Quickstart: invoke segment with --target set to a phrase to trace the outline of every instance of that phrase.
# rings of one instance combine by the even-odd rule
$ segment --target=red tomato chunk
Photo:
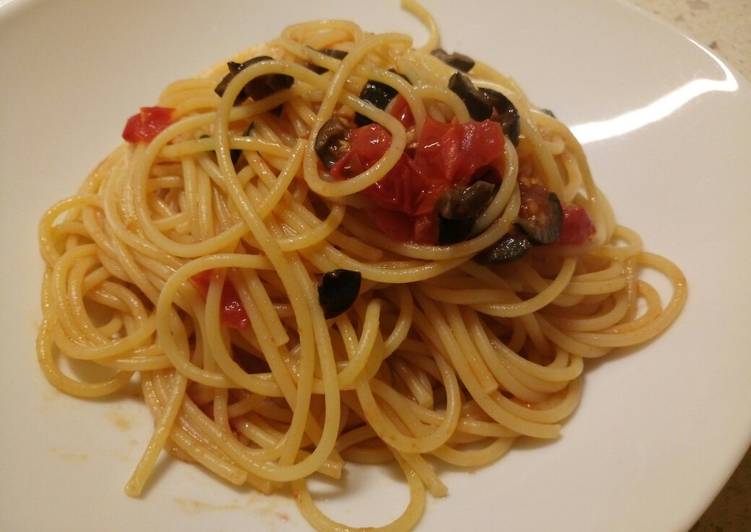
[[[415,148],[406,152],[383,178],[365,190],[364,194],[377,207],[372,213],[376,225],[389,237],[402,241],[412,241],[434,245],[437,240],[437,216],[434,212],[435,203],[440,195],[453,186],[469,184],[476,172],[482,168],[502,164],[504,141],[501,125],[493,121],[458,123],[444,123],[428,118]],[[351,148],[330,170],[335,179],[346,179],[355,176],[368,169],[379,160],[390,146],[391,138],[387,130],[378,124],[371,124],[353,130],[348,139]]]
[[[247,328],[249,324],[249,318],[242,304],[239,296],[233,284],[225,279],[220,300],[220,314],[222,322],[229,327],[234,329],[243,330]],[[208,293],[209,285],[215,274],[212,270],[206,270],[192,277],[191,280],[205,298]]]
[[[558,243],[568,245],[581,245],[588,241],[591,236],[595,233],[595,228],[586,210],[579,206],[571,204],[563,206],[563,212],[564,218]]]
[[[132,143],[143,142],[149,142],[172,123],[172,114],[175,109],[155,106],[157,107],[141,107],[139,113],[134,115],[129,118],[123,131],[122,136],[125,140]]]
[[[397,95],[390,104],[390,114],[398,119],[407,130],[415,125],[415,121],[407,102],[401,95]]]

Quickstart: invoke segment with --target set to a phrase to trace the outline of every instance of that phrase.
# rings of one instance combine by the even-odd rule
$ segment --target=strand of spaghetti
[[[50,317],[44,317],[37,338],[36,347],[38,362],[47,380],[57,388],[67,394],[84,398],[94,398],[107,396],[125,387],[131,379],[132,373],[128,371],[118,371],[112,378],[96,383],[85,383],[74,380],[63,373],[56,364],[53,352],[53,341],[50,329],[53,323]]]
[[[476,380],[468,363],[459,354],[463,351],[454,338],[449,327],[435,305],[425,297],[417,293],[416,298],[425,313],[415,312],[414,322],[425,341],[433,343],[433,339],[440,339],[440,350],[450,361],[457,375],[461,379],[471,396],[493,420],[519,433],[540,438],[555,438],[559,432],[559,426],[530,422],[519,419],[502,408],[480,389],[480,383]]]
[[[425,489],[417,474],[396,452],[394,456],[406,477],[410,492],[410,498],[407,506],[400,516],[386,526],[361,528],[347,526],[332,520],[323,514],[316,506],[307,488],[305,481],[301,480],[293,482],[293,495],[301,512],[314,527],[320,530],[329,530],[333,532],[396,532],[412,529],[422,516],[425,506]]]
[[[132,497],[139,497],[154,468],[156,461],[168,438],[184,396],[187,385],[187,379],[175,371],[172,378],[173,383],[171,393],[166,402],[166,407],[162,416],[156,424],[154,431],[147,447],[142,457],[125,487],[125,493]]]
[[[440,36],[436,22],[430,13],[420,4],[414,0],[401,0],[401,6],[419,19],[428,30],[429,34],[427,42],[419,49],[424,52],[429,52],[439,47],[440,45]]]
[[[517,317],[534,313],[545,307],[558,298],[564,291],[571,292],[570,287],[574,284],[571,280],[578,261],[573,258],[566,258],[555,279],[533,297],[518,303],[509,303],[473,304],[460,300],[461,303],[468,304],[479,311],[489,315],[504,318]],[[598,288],[604,290],[610,287],[601,283]],[[581,289],[577,293],[587,292],[587,290]],[[457,304],[456,300],[452,302],[453,304]]]
[[[458,422],[460,407],[460,394],[456,375],[440,356],[436,356],[435,360],[440,371],[446,393],[446,414],[442,423],[430,434],[424,437],[416,438],[404,435],[387,418],[379,408],[377,404],[369,383],[365,382],[358,385],[356,389],[357,396],[368,422],[384,442],[398,451],[406,453],[421,453],[428,452],[442,445],[454,430]]]
[[[475,254],[479,251],[488,247],[500,239],[504,234],[508,233],[518,213],[518,200],[515,198],[511,200],[504,214],[495,221],[483,232],[471,239],[451,246],[425,245],[413,243],[402,243],[391,240],[376,230],[369,228],[364,224],[353,219],[344,222],[344,227],[358,237],[369,242],[374,242],[382,248],[406,257],[417,259],[436,260],[447,260]]]
[[[442,446],[441,448],[434,450],[431,454],[447,463],[455,466],[471,468],[486,465],[496,461],[502,457],[510,448],[514,441],[512,438],[499,438],[492,440],[485,448],[460,451],[448,446]]]
[[[156,328],[159,345],[177,370],[191,380],[210,386],[227,387],[230,381],[224,375],[214,372],[210,373],[202,370],[194,365],[188,360],[187,353],[181,350],[174,338],[172,324],[181,321],[172,307],[176,294],[188,279],[205,270],[226,267],[233,267],[263,269],[270,267],[266,257],[247,255],[213,255],[189,262],[176,271],[163,287],[156,308]]]
[[[684,306],[687,298],[686,280],[680,269],[667,259],[648,253],[641,253],[638,259],[641,264],[655,268],[664,273],[673,284],[673,294],[664,311],[656,318],[637,330],[626,333],[573,333],[571,337],[589,345],[607,347],[620,347],[637,344],[650,340],[659,334],[673,322]]]
[[[274,266],[284,286],[295,312],[302,343],[306,325],[312,329],[318,350],[319,361],[326,390],[325,397],[326,414],[322,436],[314,452],[298,464],[280,469],[275,475],[289,480],[308,474],[318,468],[320,461],[330,454],[334,447],[339,419],[338,391],[335,384],[336,374],[328,330],[319,306],[311,303],[315,298],[314,291],[307,273],[298,260],[289,264],[271,235],[261,221],[237,182],[229,157],[226,129],[229,112],[228,103],[234,100],[240,89],[252,77],[252,67],[237,76],[228,85],[217,113],[217,156],[225,176],[232,199],[256,239],[263,247],[264,252]],[[283,455],[283,461],[294,458],[296,452],[293,448],[299,443],[311,393],[313,352],[307,357],[303,348],[303,363],[309,366],[301,375],[298,385],[298,393],[293,423],[298,419],[302,420],[295,432],[290,427],[290,450]],[[308,307],[309,317],[303,314],[304,307]]]
[[[644,252],[639,234],[617,224],[611,204],[594,183],[582,148],[565,124],[537,109],[513,79],[477,61],[467,74],[477,87],[502,92],[517,109],[521,134],[517,140],[507,137],[492,169],[499,178],[491,199],[474,220],[468,238],[448,246],[418,244],[388,237],[373,196],[386,190],[398,161],[408,163],[428,116],[447,125],[472,121],[467,105],[448,85],[456,69],[428,52],[440,44],[435,22],[414,0],[402,2],[430,32],[424,48],[415,51],[408,35],[365,33],[353,22],[330,20],[288,26],[277,39],[234,55],[243,68],[219,63],[198,79],[173,82],[159,96],[159,106],[171,108],[171,123],[148,142],[127,142],[96,166],[74,196],[49,208],[39,223],[39,248],[47,265],[42,286],[43,321],[37,339],[37,357],[45,377],[62,391],[82,397],[101,397],[124,388],[139,371],[142,394],[155,421],[155,431],[125,491],[140,494],[162,448],[182,460],[193,461],[234,485],[248,485],[264,493],[290,488],[309,524],[323,530],[354,530],[323,515],[307,490],[306,480],[316,472],[341,480],[346,460],[370,464],[399,463],[410,488],[410,501],[399,519],[377,530],[405,530],[414,526],[424,510],[426,488],[434,497],[447,494],[427,455],[458,467],[479,467],[501,458],[519,435],[553,439],[580,401],[584,358],[601,357],[615,348],[641,343],[661,334],[676,318],[687,298],[684,274],[669,261]],[[583,245],[539,245],[508,264],[480,265],[473,257],[518,232],[518,217],[533,210],[529,189],[538,186],[556,194],[567,213],[583,208],[596,231]],[[334,180],[320,153],[322,127],[332,116],[352,126],[356,113],[386,129],[391,143],[373,165],[352,166],[360,175]],[[361,273],[360,287],[349,310],[326,321],[316,284],[323,274],[341,268]],[[368,81],[407,104],[415,125],[391,115],[396,105],[374,104],[363,87]],[[63,372],[65,359],[116,372],[102,382],[80,382]],[[665,305],[656,289],[638,277],[647,268],[658,270],[674,287]],[[259,98],[244,95],[277,82],[286,87]],[[347,135],[333,146],[337,156],[355,147]],[[453,165],[448,151],[434,160]],[[417,225],[417,217],[394,215]]]

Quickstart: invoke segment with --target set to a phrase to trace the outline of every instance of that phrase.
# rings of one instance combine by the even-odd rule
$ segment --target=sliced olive
[[[231,160],[234,166],[236,167],[239,160],[243,152],[241,149],[231,149],[230,152]],[[254,123],[251,122],[242,135],[246,137],[249,136],[253,128]]]
[[[230,157],[234,167],[235,166],[236,166],[242,154],[242,150],[238,149],[233,149],[231,150],[230,151]]]
[[[245,68],[260,61],[273,59],[269,56],[259,56],[242,63],[238,63],[233,61],[228,62],[227,64],[229,71],[215,88],[215,92],[220,96],[223,96],[227,86],[237,74]],[[238,95],[235,103],[237,103],[243,99],[245,95],[243,89]]]
[[[397,95],[398,91],[389,85],[373,80],[368,80],[362,90],[359,96],[360,98],[369,102],[380,109],[385,109],[393,98]],[[360,113],[356,113],[354,119],[355,123],[359,126],[363,126],[373,122],[370,119]],[[407,77],[393,69],[389,69],[389,71],[398,75],[409,82]]]
[[[437,48],[432,51],[431,54],[450,66],[464,72],[467,72],[473,68],[475,64],[475,61],[467,55],[456,52],[450,54],[441,48]]]
[[[492,166],[486,166],[478,169],[474,174],[472,178],[473,182],[481,181],[492,184],[494,186],[501,183],[502,177],[500,173],[496,167]]]
[[[326,319],[333,318],[347,311],[358,297],[361,283],[361,276],[360,272],[343,269],[337,269],[325,273],[322,278],[318,286],[319,303],[323,310]]]
[[[498,241],[475,256],[475,261],[482,264],[498,264],[511,262],[520,258],[532,247],[532,244],[526,236],[519,233],[513,232],[507,234]]]
[[[323,124],[316,137],[314,145],[317,154],[326,167],[331,168],[348,148],[347,138],[349,130],[344,121],[337,117],[332,117]]]
[[[553,111],[549,109],[545,108],[540,109],[541,112],[553,118],[557,118]]]
[[[495,186],[489,182],[483,181],[478,181],[467,187],[457,186],[450,189],[443,193],[438,199],[436,203],[436,208],[439,215],[444,218],[452,220],[459,220],[474,219],[481,215],[491,200],[495,191]]]
[[[486,88],[479,89],[491,104],[493,108],[491,119],[500,123],[505,135],[511,140],[514,145],[518,144],[520,132],[520,120],[518,111],[511,101],[502,93]]]
[[[343,60],[347,55],[346,51],[328,48],[324,48],[317,50],[317,51],[331,57],[335,58],[339,60]],[[322,74],[328,70],[324,67],[322,67],[314,64],[308,64],[308,68],[312,70],[318,74]]]
[[[457,243],[466,240],[469,236],[476,220],[472,219],[450,219],[439,215],[438,218],[438,245],[448,245]]]
[[[449,80],[448,88],[462,99],[472,119],[480,121],[490,118],[493,112],[493,107],[491,103],[480,90],[478,90],[467,75],[460,72],[455,72]]]
[[[470,234],[476,218],[480,216],[490,202],[496,189],[495,185],[486,181],[477,181],[468,187],[456,186],[444,192],[438,199],[436,203],[436,211],[439,219],[438,232],[438,244],[443,245],[451,244],[465,240]]]
[[[251,353],[234,346],[233,347],[233,353],[232,358],[245,372],[249,374],[270,373],[271,371],[269,366],[265,359],[261,356],[257,356]]]
[[[331,57],[335,58],[339,60],[343,60],[348,54],[348,52],[341,50],[329,48],[325,48],[318,50],[322,53]]]
[[[396,95],[397,91],[390,86],[380,82],[372,80],[368,80],[362,90],[359,96],[360,98],[369,102],[380,109],[385,109],[389,103]],[[365,126],[373,121],[360,113],[356,113],[354,119],[355,123],[359,126]]]
[[[517,221],[516,225],[527,235],[532,243],[537,244],[549,244],[555,242],[559,238],[563,220],[563,212],[559,199],[555,193],[549,193],[547,196],[547,204],[539,205],[530,216],[521,218]]]
[[[238,96],[235,102],[237,103],[245,97],[249,97],[255,100],[260,100],[280,90],[289,88],[294,82],[294,78],[285,74],[274,73],[260,76],[249,81]],[[274,59],[268,56],[258,56],[242,63],[231,62],[227,63],[229,71],[216,87],[215,92],[222,97],[227,86],[236,75],[246,68],[258,62]]]

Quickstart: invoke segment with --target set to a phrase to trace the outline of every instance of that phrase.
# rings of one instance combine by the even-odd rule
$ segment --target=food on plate
[[[552,439],[579,402],[584,359],[602,357],[616,348],[641,344],[662,333],[677,317],[686,299],[686,282],[678,266],[644,250],[638,234],[617,224],[608,201],[594,183],[583,150],[568,128],[549,111],[532,104],[515,81],[472,56],[440,48],[435,24],[421,6],[409,1],[404,4],[432,29],[427,44],[415,49],[410,37],[399,33],[371,34],[350,21],[324,20],[288,26],[276,40],[241,53],[198,77],[169,84],[157,101],[124,120],[123,143],[96,167],[76,194],[50,208],[40,223],[40,247],[47,266],[43,284],[43,321],[38,338],[38,359],[48,381],[69,395],[90,398],[112,395],[135,381],[154,418],[154,433],[125,490],[131,497],[140,495],[162,450],[197,464],[230,483],[292,494],[310,525],[322,530],[343,529],[315,506],[306,482],[315,474],[339,479],[348,462],[369,464],[398,463],[409,485],[410,501],[390,529],[412,529],[424,511],[426,491],[438,498],[448,493],[435,468],[439,463],[470,469],[497,461],[519,437]],[[73,380],[58,365],[61,356],[112,369],[112,377],[96,383]],[[664,306],[656,289],[639,277],[645,267],[659,271],[672,283],[673,292]]]

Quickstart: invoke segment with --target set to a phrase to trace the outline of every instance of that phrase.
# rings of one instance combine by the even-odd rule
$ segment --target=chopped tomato
[[[379,208],[374,208],[369,213],[377,228],[383,232],[388,237],[401,242],[407,241],[412,239],[413,231],[413,222],[411,217],[403,213]]]
[[[560,235],[558,243],[568,245],[580,245],[588,241],[591,236],[595,233],[595,228],[586,210],[579,206],[571,204],[563,206],[563,221]]]
[[[407,130],[416,124],[410,108],[406,100],[401,95],[397,95],[390,104],[390,108],[389,113],[398,119]]]
[[[334,165],[331,170],[331,175],[337,179],[344,179],[356,176],[366,170],[382,157],[390,145],[391,141],[390,135],[387,130],[378,124],[373,123],[368,125],[352,130],[347,139],[351,147]]]
[[[377,208],[374,212],[376,223],[387,235],[402,241],[410,240],[434,244],[437,240],[437,216],[434,212],[435,202],[442,193],[453,186],[470,184],[479,169],[502,163],[504,138],[500,124],[492,121],[457,123],[442,123],[428,118],[413,153],[409,155],[405,153],[382,179],[363,191]],[[368,169],[379,160],[390,146],[391,138],[387,130],[378,124],[371,124],[352,130],[348,140],[351,149],[338,160],[331,170],[331,175],[337,179],[350,178]],[[400,213],[410,218],[412,229],[408,238],[399,238],[407,234],[405,218],[386,215],[383,211]]]
[[[439,176],[440,179],[453,185],[460,184],[465,185],[469,183],[477,170],[502,160],[503,156],[504,140],[503,132],[499,123],[489,120],[474,122],[446,124],[427,118],[418,145],[415,158],[423,173]]]
[[[519,217],[526,219],[534,218],[536,214],[546,206],[548,202],[548,189],[541,185],[535,184],[528,186],[520,183],[521,204],[519,211]]]
[[[123,131],[122,136],[126,141],[134,143],[151,141],[155,137],[172,123],[172,114],[175,109],[155,106],[157,107],[141,107],[139,113],[134,115],[129,118]]]
[[[438,217],[432,213],[431,214],[421,215],[414,218],[413,240],[418,243],[427,244],[435,244],[438,240]]]
[[[243,306],[239,296],[234,286],[231,282],[225,281],[222,290],[220,301],[220,314],[223,323],[232,328],[243,330],[247,328],[249,324],[249,318]],[[209,284],[216,274],[210,270],[206,270],[192,277],[191,280],[204,297],[208,294]]]

